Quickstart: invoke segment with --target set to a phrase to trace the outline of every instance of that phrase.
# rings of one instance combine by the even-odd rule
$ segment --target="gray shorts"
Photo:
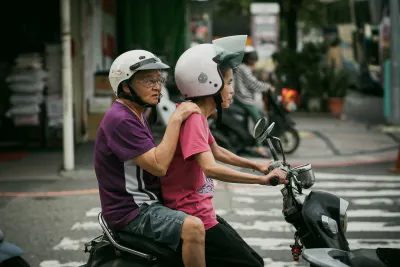
[[[171,247],[176,252],[181,242],[181,235],[183,223],[188,215],[182,211],[174,210],[164,206],[160,203],[155,203],[150,205],[146,204],[142,204],[139,209],[140,211],[140,215],[126,225],[123,230],[137,235],[141,235]]]

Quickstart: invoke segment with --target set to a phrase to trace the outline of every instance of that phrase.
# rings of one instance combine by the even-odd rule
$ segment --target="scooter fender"
[[[0,243],[0,263],[10,258],[20,256],[24,253],[22,249],[21,249],[15,245],[7,242],[4,242]]]

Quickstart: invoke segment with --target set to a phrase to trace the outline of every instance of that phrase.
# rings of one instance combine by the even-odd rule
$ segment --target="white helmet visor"
[[[163,63],[162,62],[159,58],[155,57],[153,58],[149,58],[141,61],[137,63],[130,66],[130,70],[135,72],[141,70],[151,70],[166,69],[170,68],[169,66]]]
[[[228,66],[232,68],[235,68],[241,64],[242,62],[245,50],[247,38],[247,35],[234,35],[236,36],[231,36],[217,39],[212,41],[214,47],[216,52],[216,56],[213,60],[219,65],[223,65]]]

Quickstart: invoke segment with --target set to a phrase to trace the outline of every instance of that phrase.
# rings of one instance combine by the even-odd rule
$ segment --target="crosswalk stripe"
[[[247,224],[231,221],[230,223],[234,228],[242,230],[256,230],[263,231],[286,232],[290,232],[294,231],[294,227],[283,220],[277,221],[262,221],[256,220],[251,224]],[[387,222],[371,222],[353,221],[348,223],[348,227],[347,232],[400,232],[400,225],[387,225]],[[102,230],[98,222],[90,221],[88,222],[78,222],[74,224],[71,230]]]
[[[298,267],[300,266],[299,263],[291,262],[274,261],[273,259],[269,258],[263,258],[264,262],[264,266],[267,267],[294,267],[294,266]],[[304,266],[306,266],[305,264]]]
[[[252,247],[258,247],[262,250],[290,250],[290,245],[294,244],[294,239],[274,238],[245,237],[243,239]],[[373,249],[378,247],[391,248],[400,248],[400,240],[376,239],[348,239],[349,246],[352,250],[362,248],[369,249]]]
[[[231,226],[237,230],[252,230],[274,232],[294,232],[295,228],[291,225],[284,221],[262,221],[256,220],[249,224],[231,221],[229,222]],[[347,229],[347,233],[352,232],[370,232],[368,233],[377,232],[400,232],[400,225],[390,225],[386,222],[371,222],[353,221],[348,223]]]
[[[91,240],[91,238],[83,238],[75,240],[68,237],[64,237],[59,244],[55,245],[53,248],[53,250],[82,250],[82,245]]]
[[[278,217],[282,217],[282,209],[275,208],[266,210],[256,210],[252,208],[236,208],[231,210],[221,209],[216,209],[216,213],[221,216],[228,214],[233,214],[236,216],[255,216]],[[359,210],[347,210],[347,214],[349,218],[360,217],[400,217],[400,212],[392,212],[387,210],[371,209],[361,209]]]
[[[42,261],[39,266],[42,267],[77,267],[81,266],[87,262],[79,262],[73,261],[75,262],[60,263],[59,261],[55,260],[48,260],[46,261]]]
[[[311,188],[316,188],[320,189],[327,188],[338,188],[336,189],[343,188],[356,188],[354,189],[362,188],[366,189],[367,188],[400,188],[400,183],[377,182],[348,182],[334,182],[336,181],[329,182],[323,181],[325,182],[317,183]]]
[[[92,208],[88,211],[86,212],[85,216],[88,217],[97,217],[100,212],[101,212],[101,208],[99,207],[95,207],[93,208]]]
[[[327,173],[318,172],[314,172],[316,179],[316,181],[321,180],[328,180],[332,179],[337,180],[345,180],[352,181],[356,180],[367,181],[377,181],[375,182],[383,181],[387,181],[400,182],[400,177],[387,175],[386,176],[380,175],[365,175],[347,174]]]
[[[324,182],[315,183],[312,189],[319,189],[319,190],[327,188],[342,189],[364,189],[375,188],[373,189],[380,188],[400,188],[400,183],[381,182],[359,181],[346,182],[342,181],[322,181]],[[214,185],[217,190],[221,189],[244,188],[248,189],[259,188],[265,187],[266,186],[256,185],[238,184],[218,183],[216,186],[214,181]]]
[[[341,190],[333,191],[321,190],[317,191],[324,191],[329,193],[334,194],[340,197],[365,197],[396,196],[396,197],[400,195],[400,190],[370,190],[372,191],[366,190]],[[232,193],[239,195],[248,196],[263,196],[267,197],[272,196],[281,196],[281,191],[277,188],[260,187],[256,187],[251,190],[247,188],[232,188]],[[307,194],[312,190],[303,190],[303,194]]]
[[[71,228],[71,230],[101,230],[101,228],[98,222],[96,221],[90,221],[86,222],[76,222]]]
[[[388,205],[392,205],[396,204],[399,205],[400,203],[400,198],[395,199],[385,198],[367,198],[365,199],[362,198],[358,199],[351,199],[350,202],[355,205],[370,205],[375,204]]]
[[[255,246],[260,247],[261,250],[281,250],[283,251],[290,250],[290,245],[294,243],[294,238],[271,238],[249,237],[242,237],[251,247]],[[380,247],[400,248],[400,240],[392,239],[370,239],[348,239],[349,245],[351,249],[355,249],[364,248],[368,249]],[[65,237],[62,241],[53,248],[55,250],[59,250],[82,251],[85,243],[93,238],[83,238],[75,240],[69,237]]]
[[[349,218],[347,233],[365,233],[360,236],[365,236],[369,233],[392,233],[397,238],[400,231],[400,225],[393,224],[393,218],[400,218],[400,212],[389,207],[400,204],[400,178],[393,176],[351,175],[345,174],[323,173],[315,172],[316,182],[313,188],[303,191],[306,195],[312,190],[326,191],[325,189],[332,190],[331,193],[344,198],[350,202],[350,207],[347,213]],[[229,223],[242,234],[245,241],[257,250],[266,251],[264,255],[265,266],[282,267],[306,266],[304,260],[297,264],[290,261],[281,261],[266,257],[269,251],[277,251],[290,253],[290,245],[294,243],[293,238],[271,238],[267,236],[268,232],[285,233],[294,233],[295,228],[284,220],[281,209],[282,197],[279,188],[254,185],[227,184],[222,182],[215,181],[217,194],[220,188],[229,188],[230,201],[237,203],[244,203],[240,206],[247,206],[246,208],[216,209],[216,214],[237,217],[272,217],[270,221],[254,220],[249,223],[240,222],[229,219]],[[71,237],[64,237],[52,249],[56,251],[82,251],[85,243],[101,233],[101,228],[96,218],[101,211],[101,207],[94,207],[86,211],[85,215],[90,221],[75,222],[71,228],[74,236],[82,230],[87,234],[93,230],[93,237],[82,237],[75,239]],[[381,234],[375,235],[379,239],[359,238],[359,234],[355,234],[358,239],[347,239],[351,249],[365,248],[372,249],[379,247],[400,248],[400,239],[381,239]],[[84,262],[74,261],[62,263],[56,260],[48,260],[40,262],[40,267],[78,267],[86,263]],[[252,204],[261,203],[259,202],[272,204],[269,209],[264,209],[259,205],[260,209],[252,208]],[[259,234],[253,237],[254,231],[266,233],[261,238]],[[365,206],[361,209],[351,209],[351,205]],[[379,222],[368,221],[370,217]],[[372,208],[368,209],[367,205],[376,205]]]
[[[367,206],[375,204],[384,205],[399,205],[400,203],[400,198],[393,199],[387,198],[354,198],[350,199],[346,199],[350,202],[351,205]],[[241,196],[232,196],[232,202],[251,204],[258,202],[255,197]],[[282,198],[276,197],[268,199],[263,199],[262,202],[264,203],[273,204],[277,204],[281,205],[283,201]]]

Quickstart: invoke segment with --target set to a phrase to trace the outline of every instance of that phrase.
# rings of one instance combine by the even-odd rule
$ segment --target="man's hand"
[[[268,174],[269,172],[268,167],[269,169],[269,167],[273,162],[273,160],[271,160],[269,161],[264,164],[256,163],[254,167],[254,170],[256,170],[264,174]]]
[[[278,177],[279,181],[279,184],[287,184],[288,182],[288,180],[286,180],[287,173],[284,171],[278,168],[272,171],[267,175],[260,178],[260,184],[263,185],[270,185],[270,180],[274,177]]]
[[[192,113],[201,113],[201,111],[200,109],[195,103],[191,102],[184,102],[180,104],[172,115],[173,116],[177,119],[182,122],[186,120]]]

